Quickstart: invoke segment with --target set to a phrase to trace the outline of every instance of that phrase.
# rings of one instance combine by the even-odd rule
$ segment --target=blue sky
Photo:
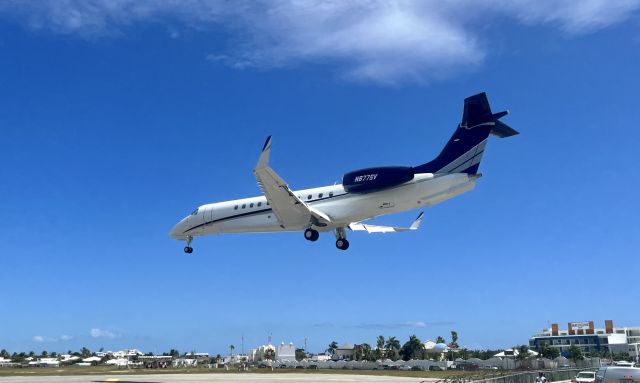
[[[245,339],[245,349],[265,343],[271,333],[275,342],[308,343],[310,351],[322,351],[330,341],[374,344],[376,335],[430,339],[456,330],[467,348],[506,347],[522,343],[549,323],[612,319],[616,325],[640,325],[637,278],[640,237],[637,162],[640,39],[637,1],[529,2],[248,2],[186,1],[179,4],[161,1],[8,2],[0,5],[0,257],[0,348],[29,351],[136,347],[158,353],[173,348],[221,353]],[[299,233],[214,236],[196,239],[192,256],[167,235],[172,225],[199,204],[259,194],[251,172],[266,136],[273,134],[272,165],[295,189],[331,184],[349,170],[376,165],[418,165],[437,155],[460,119],[463,98],[485,90],[495,111],[511,109],[504,121],[522,133],[518,137],[491,141],[481,167],[484,176],[474,191],[427,210],[424,224],[417,233],[380,236],[352,233],[348,252],[337,251],[329,234],[312,244]],[[408,224],[417,211],[377,219],[382,224]]]

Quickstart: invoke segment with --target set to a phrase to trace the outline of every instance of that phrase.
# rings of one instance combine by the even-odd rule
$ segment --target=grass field
[[[477,379],[499,375],[495,372],[469,371],[410,371],[388,370],[333,370],[285,369],[252,369],[247,372],[240,372],[233,370],[225,371],[224,369],[190,368],[146,369],[141,368],[131,369],[119,369],[108,366],[96,366],[94,367],[72,367],[50,368],[0,368],[0,377],[13,376],[49,376],[54,375],[58,376],[73,375],[116,375],[120,376],[150,374],[249,374],[253,373],[264,374],[283,374],[292,373],[315,374],[339,374],[372,375],[427,378],[444,380]]]

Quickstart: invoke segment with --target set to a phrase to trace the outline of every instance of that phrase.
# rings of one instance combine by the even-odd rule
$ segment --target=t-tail
[[[439,155],[433,160],[414,168],[414,173],[458,173],[477,174],[489,134],[502,138],[509,137],[519,133],[499,120],[510,112],[506,111],[493,114],[490,107],[486,94],[483,92],[464,99],[464,110],[462,120],[456,130]]]

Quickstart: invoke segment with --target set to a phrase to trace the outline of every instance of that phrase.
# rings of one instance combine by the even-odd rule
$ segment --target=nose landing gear
[[[193,237],[189,236],[186,241],[187,241],[187,245],[188,246],[184,247],[184,252],[188,254],[190,254],[193,252],[193,248],[191,247],[191,243],[193,239]]]

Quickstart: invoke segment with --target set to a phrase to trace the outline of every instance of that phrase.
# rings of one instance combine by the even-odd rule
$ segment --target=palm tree
[[[363,357],[363,360],[367,360],[371,359],[371,347],[369,344],[365,343],[364,343],[361,345]]]
[[[328,347],[325,351],[326,352],[331,354],[332,355],[333,355],[335,351],[338,347],[338,345],[336,341],[332,341]]]
[[[382,359],[383,355],[383,351],[385,343],[385,339],[384,336],[380,335],[377,338],[376,342],[377,348],[377,357],[378,359]]]
[[[397,360],[398,351],[400,350],[401,346],[400,342],[394,337],[389,337],[387,340],[385,347],[389,350],[389,354],[388,357],[393,360]]]
[[[228,346],[230,347],[230,354],[231,358],[233,356],[233,352],[235,348],[235,346],[233,345]]]

